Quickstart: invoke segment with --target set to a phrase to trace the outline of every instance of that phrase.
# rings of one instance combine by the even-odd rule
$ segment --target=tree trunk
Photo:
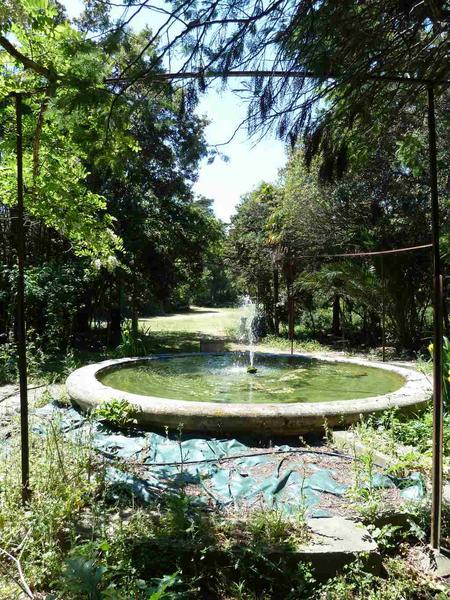
[[[295,303],[294,298],[289,291],[288,300],[288,336],[291,343],[291,354],[293,351],[293,347],[295,336]]]
[[[92,295],[90,292],[87,292],[82,299],[80,303],[76,313],[74,317],[74,331],[76,337],[88,336],[91,332],[90,323],[91,317]]]
[[[120,306],[114,306],[110,308],[110,314],[109,341],[112,346],[116,346],[120,343],[121,333],[121,327],[122,317],[121,313]]]
[[[121,296],[120,283],[115,284],[113,283],[112,285],[110,302],[108,336],[108,343],[115,347],[120,343],[121,335],[122,314],[121,307]]]
[[[336,336],[340,336],[342,332],[341,325],[341,314],[340,299],[340,295],[336,294],[333,299],[332,314],[332,333]]]
[[[274,307],[273,311],[274,317],[274,334],[279,337],[279,329],[280,323],[278,306],[279,300],[279,273],[278,268],[274,268],[273,273],[273,301]]]

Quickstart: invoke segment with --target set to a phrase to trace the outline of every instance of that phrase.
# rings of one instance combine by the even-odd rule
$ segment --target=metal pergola
[[[443,323],[443,281],[441,269],[439,238],[439,211],[435,103],[435,88],[439,86],[450,86],[450,80],[434,80],[393,75],[376,75],[368,73],[365,78],[368,81],[380,81],[427,88],[427,114],[430,198],[432,237],[431,244],[433,263],[433,433],[431,533],[430,545],[433,550],[440,552],[443,473],[443,392],[442,365]],[[16,118],[17,188],[16,223],[16,246],[18,266],[17,295],[17,333],[20,389],[22,480],[22,499],[25,504],[30,498],[28,411],[27,382],[26,335],[25,320],[26,316],[24,276],[25,249],[23,163],[22,126],[22,97],[42,92],[42,88],[30,93],[23,92],[11,93],[10,97],[15,98]],[[237,71],[219,72],[209,71],[207,72],[190,72],[147,74],[153,81],[166,80],[249,77],[272,77],[313,79],[317,80],[336,79],[332,74],[320,75],[305,71]],[[105,84],[125,84],[129,87],[137,81],[118,77],[106,79]]]

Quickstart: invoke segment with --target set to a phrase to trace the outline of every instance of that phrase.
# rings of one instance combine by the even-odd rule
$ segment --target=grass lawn
[[[232,342],[240,322],[240,318],[243,314],[242,309],[238,308],[213,308],[192,306],[189,310],[162,316],[143,318],[139,319],[142,343],[138,352],[140,354],[183,352],[199,352],[201,339],[220,338]],[[124,345],[118,351],[124,356],[136,355],[135,347]]]
[[[152,352],[186,352],[199,350],[199,340],[203,338],[220,338],[228,340],[228,350],[239,349],[243,344],[236,339],[241,317],[246,316],[243,308],[213,308],[192,306],[190,310],[163,316],[140,319],[141,331],[145,333],[147,347]],[[255,346],[257,350],[274,351],[289,351],[290,343],[287,339],[282,337],[269,336]],[[296,340],[294,344],[294,351],[316,351],[324,349],[318,342]]]
[[[193,333],[199,336],[224,337],[229,337],[232,330],[238,327],[240,319],[243,313],[241,308],[216,308],[198,307],[194,306],[188,311],[162,316],[140,319],[141,327],[145,332],[150,334],[154,332],[161,333],[165,332],[170,333]]]

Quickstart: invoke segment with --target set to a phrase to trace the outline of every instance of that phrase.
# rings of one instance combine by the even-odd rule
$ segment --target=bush
[[[94,412],[94,417],[100,421],[104,421],[113,427],[122,428],[127,428],[137,424],[136,417],[138,410],[126,400],[122,399],[123,400],[112,400],[102,403]]]
[[[10,343],[0,344],[0,385],[14,382],[18,379],[17,349],[15,345]]]
[[[152,349],[152,344],[149,335],[150,330],[149,328],[142,330],[141,328],[135,335],[132,330],[130,322],[126,322],[123,326],[121,332],[121,341],[114,354],[119,357],[132,357],[145,356],[151,353]]]

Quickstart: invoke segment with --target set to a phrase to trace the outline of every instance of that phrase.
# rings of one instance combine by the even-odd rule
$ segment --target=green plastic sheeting
[[[317,468],[310,464],[309,470],[314,469],[307,476],[295,469],[282,470],[282,464],[288,453],[297,453],[298,449],[285,445],[273,447],[270,451],[261,449],[262,454],[255,454],[255,449],[235,439],[209,439],[190,437],[175,438],[141,430],[126,433],[111,429],[100,423],[88,420],[74,408],[65,408],[53,403],[35,411],[37,419],[34,430],[44,435],[49,420],[56,421],[67,436],[72,437],[90,439],[97,451],[110,458],[123,461],[124,470],[109,466],[107,474],[111,490],[125,488],[143,502],[149,502],[166,490],[177,494],[186,483],[196,485],[201,492],[196,501],[215,505],[219,508],[258,507],[275,507],[289,514],[305,507],[310,516],[330,516],[327,512],[317,508],[323,494],[341,496],[347,492],[347,486],[336,482],[331,469]],[[376,472],[371,483],[374,488],[400,488],[403,499],[420,500],[425,494],[424,483],[419,473],[403,479]],[[132,461],[140,466],[141,477],[126,472],[127,461]],[[251,472],[256,466],[256,474]]]

